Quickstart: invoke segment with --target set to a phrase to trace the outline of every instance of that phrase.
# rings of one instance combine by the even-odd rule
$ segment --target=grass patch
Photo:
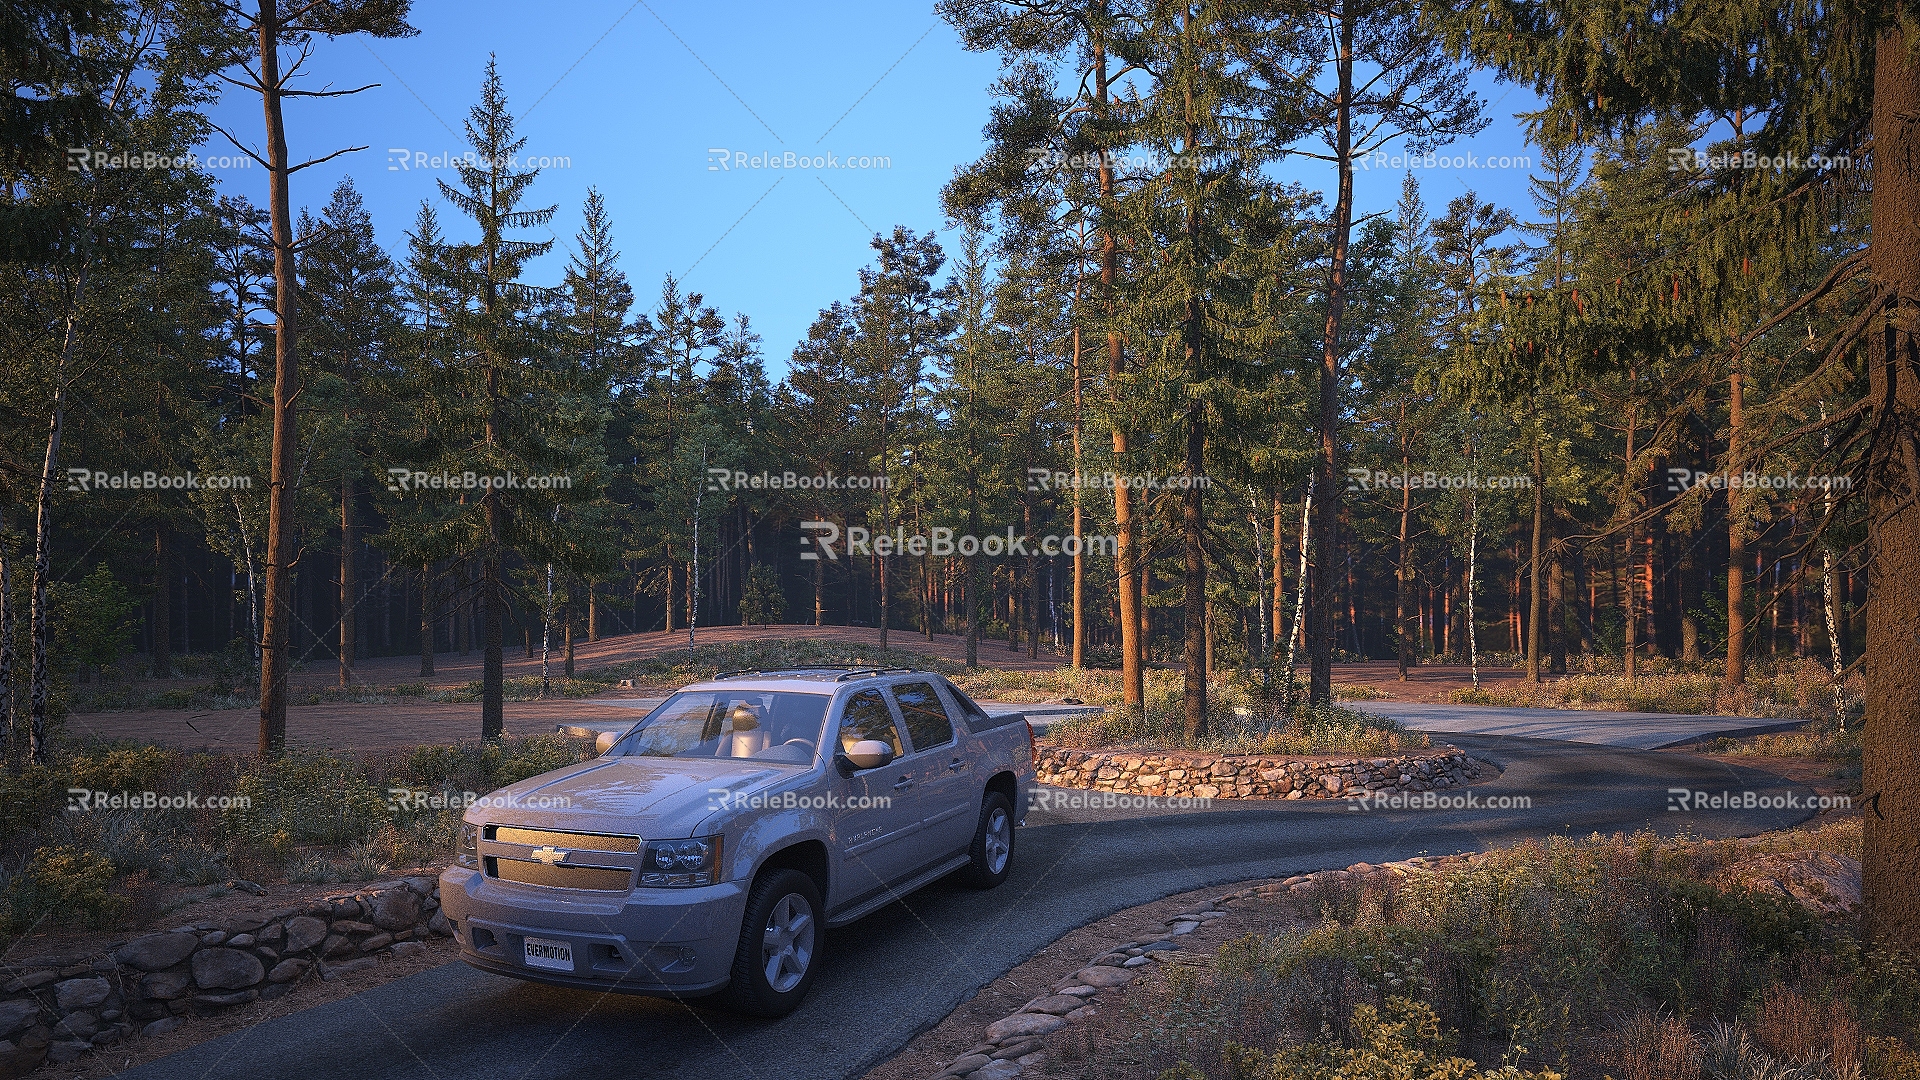
[[[1120,1076],[1221,1080],[1451,1078],[1567,1075],[1576,1078],[1835,1080],[1905,1076],[1920,1015],[1920,971],[1904,958],[1868,949],[1850,919],[1822,919],[1795,902],[1732,886],[1731,866],[1773,850],[1827,850],[1858,857],[1860,825],[1853,821],[1751,841],[1664,840],[1648,834],[1527,843],[1442,874],[1414,876],[1391,892],[1369,887],[1328,888],[1301,904],[1308,928],[1246,936],[1224,946],[1209,965],[1174,969],[1151,992],[1134,994],[1089,1036],[1118,1051]]]
[[[1597,672],[1545,679],[1539,683],[1512,681],[1453,691],[1449,699],[1456,703],[1545,708],[1650,712],[1693,715],[1722,715],[1772,719],[1800,719],[1851,722],[1858,719],[1863,686],[1856,674],[1836,696],[1830,670],[1807,658],[1753,664],[1742,686],[1726,688],[1722,673],[1669,662],[1631,680],[1616,672]]]
[[[215,886],[228,879],[328,882],[370,880],[400,870],[438,864],[449,858],[466,793],[483,795],[510,783],[592,757],[592,740],[549,736],[347,753],[293,752],[267,763],[248,756],[188,752],[131,743],[57,746],[52,764],[0,775],[0,945],[43,919],[107,927],[159,913],[149,894],[160,886]],[[193,794],[199,805],[164,808],[68,811],[71,788],[113,793],[155,793],[157,801]],[[418,798],[396,799],[394,788],[417,794]]]
[[[1184,704],[1180,684],[1174,679],[1150,681],[1145,712],[1114,704],[1103,714],[1071,718],[1055,724],[1048,732],[1048,743],[1082,749],[1190,750],[1218,754],[1315,755],[1343,754],[1378,756],[1431,746],[1428,736],[1408,731],[1394,719],[1329,704],[1297,704],[1290,715],[1284,715],[1258,684],[1227,675],[1208,684],[1208,733],[1196,739],[1186,735]]]

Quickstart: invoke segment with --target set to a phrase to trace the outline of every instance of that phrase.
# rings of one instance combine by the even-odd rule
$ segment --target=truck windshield
[[[679,692],[657,707],[633,730],[608,751],[608,756],[752,758],[767,763],[805,765],[813,763],[830,696],[818,694],[743,690]]]

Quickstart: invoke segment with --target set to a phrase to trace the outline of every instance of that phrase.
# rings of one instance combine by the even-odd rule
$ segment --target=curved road
[[[1688,756],[1521,738],[1453,736],[1454,744],[1505,767],[1500,779],[1468,789],[1480,799],[1525,796],[1529,810],[1355,811],[1341,803],[1223,803],[1204,811],[1035,810],[1018,836],[1017,868],[1006,885],[985,894],[939,883],[828,937],[828,961],[803,1008],[782,1021],[757,1021],[657,1000],[548,988],[481,973],[456,962],[347,999],[296,1012],[208,1042],[121,1074],[139,1080],[491,1080],[598,1079],[613,1070],[680,1080],[854,1077],[892,1055],[978,990],[1066,932],[1116,911],[1205,886],[1367,862],[1483,849],[1535,837],[1649,829],[1662,834],[1741,835],[1792,825],[1809,815],[1801,810],[1669,811],[1669,789],[1806,794],[1765,773]]]

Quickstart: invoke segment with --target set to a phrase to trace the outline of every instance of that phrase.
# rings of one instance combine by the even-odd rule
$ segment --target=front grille
[[[500,857],[488,857],[489,875],[505,881],[546,887],[601,891],[626,892],[631,886],[633,874],[632,869],[572,866],[551,866],[538,862]]]
[[[566,850],[639,854],[642,840],[637,836],[534,829],[502,825],[489,826],[488,839],[503,843],[522,844],[532,847],[550,846]]]

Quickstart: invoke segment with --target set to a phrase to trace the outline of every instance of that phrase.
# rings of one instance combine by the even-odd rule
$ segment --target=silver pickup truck
[[[1034,775],[1031,727],[1017,714],[994,718],[938,674],[899,669],[806,669],[723,674],[674,693],[595,759],[521,781],[486,798],[464,814],[455,861],[441,876],[441,898],[467,962],[488,972],[575,987],[690,998],[708,997],[739,1011],[775,1017],[796,1008],[822,962],[826,928],[850,922],[956,871],[968,885],[989,889],[1006,879]]]

